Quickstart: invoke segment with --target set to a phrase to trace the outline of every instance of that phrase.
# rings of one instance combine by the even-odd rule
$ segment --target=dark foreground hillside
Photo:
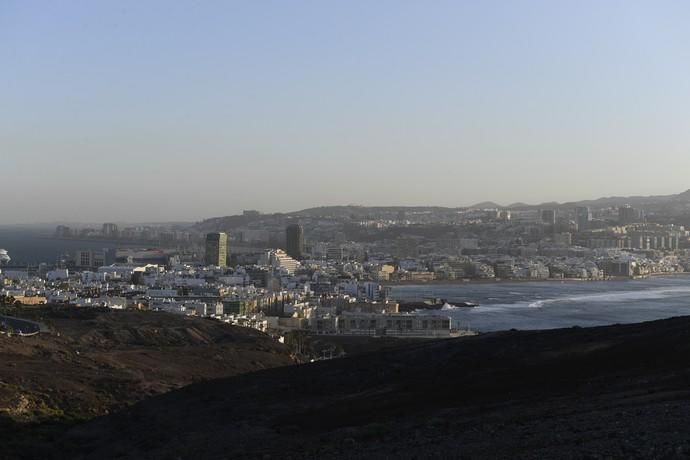
[[[149,397],[199,381],[230,376],[268,368],[293,364],[288,349],[266,335],[254,330],[230,326],[220,322],[163,313],[46,307],[24,313],[45,323],[54,333],[28,337],[0,335],[0,418],[22,423],[84,420],[112,412]]]
[[[657,458],[662,459],[685,458],[690,454],[690,318],[679,318],[642,324],[582,329],[578,328],[538,332],[509,332],[406,346],[400,349],[306,365],[274,369],[227,379],[197,384],[145,401],[114,416],[102,417],[57,436],[52,452],[61,452],[57,457],[90,459],[119,458],[187,459],[198,458],[297,459],[374,458],[378,459],[469,458]]]

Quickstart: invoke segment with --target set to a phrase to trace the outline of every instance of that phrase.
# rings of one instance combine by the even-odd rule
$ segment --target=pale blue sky
[[[255,1],[60,1],[0,0],[0,147],[2,172],[0,222],[198,219],[248,210],[284,211],[329,204],[467,205],[484,199],[501,202],[587,199],[605,195],[676,193],[690,188],[690,3],[683,1]]]

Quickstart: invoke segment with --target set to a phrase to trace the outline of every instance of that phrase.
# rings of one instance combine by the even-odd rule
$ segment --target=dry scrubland
[[[585,459],[634,458],[681,459],[690,456],[690,317],[630,325],[528,332],[510,331],[466,338],[408,343],[385,343],[370,353],[371,343],[339,344],[363,353],[343,359],[286,367],[291,361],[284,348],[252,330],[239,330],[209,321],[138,313],[97,314],[90,318],[47,318],[55,328],[65,331],[61,337],[42,337],[34,342],[2,339],[4,420],[1,426],[6,442],[3,453],[5,458],[88,459],[225,459],[349,459],[502,458],[518,459],[577,458]],[[86,418],[115,409],[119,411],[80,423],[69,418]],[[168,390],[208,377],[224,377],[191,384],[173,391]],[[33,419],[45,420],[37,424],[16,423]]]
[[[272,367],[290,365],[293,361],[284,347],[257,331],[229,326],[215,321],[148,312],[122,312],[48,308],[23,314],[41,320],[54,330],[55,334],[24,337],[0,335],[0,415],[18,422],[32,422],[50,420],[79,420],[109,413],[151,396],[207,379],[225,377]]]

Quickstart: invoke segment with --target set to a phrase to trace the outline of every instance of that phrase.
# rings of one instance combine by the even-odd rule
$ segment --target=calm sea
[[[486,332],[511,329],[543,329],[578,326],[590,326],[639,322],[690,314],[690,276],[662,277],[641,280],[594,282],[533,282],[481,284],[398,286],[393,288],[393,297],[400,300],[410,300],[434,297],[446,299],[451,304],[465,301],[480,304],[475,308],[449,308],[443,312],[453,319],[454,326]]]
[[[67,254],[72,255],[80,250],[101,250],[107,248],[114,248],[126,246],[138,246],[115,241],[61,240],[51,238],[51,232],[32,229],[14,229],[0,228],[0,248],[6,249],[12,259],[11,264],[13,266],[30,264],[34,265],[43,262],[53,264],[61,256]]]

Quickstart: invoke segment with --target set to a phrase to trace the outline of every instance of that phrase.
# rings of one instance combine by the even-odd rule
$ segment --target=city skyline
[[[432,208],[461,209],[496,208],[500,209],[527,208],[546,210],[554,210],[562,207],[587,206],[589,202],[610,201],[613,208],[628,205],[628,200],[633,200],[649,198],[672,199],[679,196],[686,196],[690,199],[690,189],[679,193],[646,195],[636,194],[625,195],[595,196],[567,201],[550,200],[538,203],[534,202],[530,203],[518,200],[508,203],[499,203],[487,199],[463,205],[442,205],[433,203],[409,204],[385,204],[374,202],[370,204],[351,203],[345,204],[341,203],[320,205],[281,210],[251,209],[240,207],[235,211],[224,214],[208,215],[196,219],[186,218],[153,220],[115,219],[104,217],[100,220],[72,220],[60,219],[49,221],[9,222],[6,218],[0,223],[0,227],[50,227],[61,224],[84,226],[94,226],[99,227],[104,224],[109,225],[115,224],[122,225],[157,225],[161,224],[184,225],[195,223],[200,223],[206,220],[231,216],[239,216],[245,213],[256,213],[267,216],[275,214],[282,214],[291,215],[314,209],[347,207],[362,208]]]
[[[377,0],[97,0],[5,0],[0,2],[0,259],[0,433],[4,433],[2,459],[108,459],[287,458],[341,459],[690,458],[690,369],[690,78],[690,3],[679,0],[487,0]]]
[[[251,3],[117,2],[51,4],[6,1],[0,17],[0,56],[5,70],[0,76],[0,149],[3,153],[1,192],[8,198],[0,202],[3,223],[194,220],[238,213],[245,209],[280,212],[326,205],[416,205],[465,206],[488,199],[498,203],[568,201],[615,195],[662,195],[688,189],[685,173],[690,166],[687,108],[690,100],[687,17],[690,7],[682,2],[582,2],[570,6],[537,1],[483,3],[439,2],[431,6],[412,2],[284,3]]]

